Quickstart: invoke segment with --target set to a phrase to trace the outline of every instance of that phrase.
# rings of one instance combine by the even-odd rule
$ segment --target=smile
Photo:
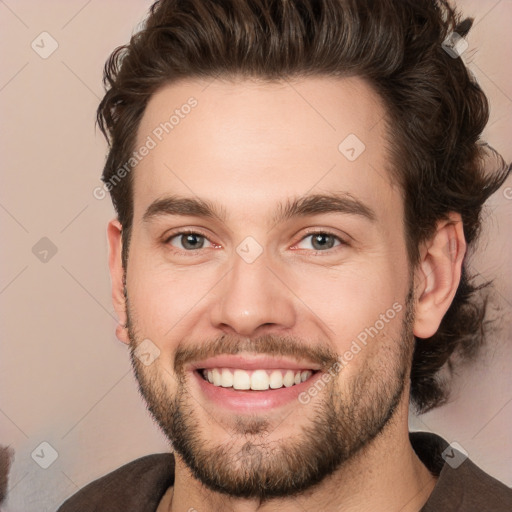
[[[313,375],[314,371],[306,369],[301,370],[283,369],[260,369],[250,370],[226,368],[210,368],[199,371],[203,378],[211,384],[218,387],[231,388],[235,390],[244,390],[265,391],[271,389],[279,389],[283,387],[291,387],[307,380]]]

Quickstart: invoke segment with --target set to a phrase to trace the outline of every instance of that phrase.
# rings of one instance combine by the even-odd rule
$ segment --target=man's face
[[[126,278],[126,288],[132,363],[144,397],[154,417],[197,479],[213,489],[239,497],[283,496],[306,489],[352,458],[388,424],[399,403],[408,400],[408,376],[412,347],[413,295],[403,229],[403,202],[399,188],[390,182],[384,134],[384,110],[375,93],[360,79],[310,78],[295,82],[275,83],[192,81],[165,86],[151,98],[139,128],[136,149],[146,144],[151,149],[134,171],[134,216]],[[161,127],[178,108],[178,112],[168,133]],[[193,108],[182,108],[193,97]],[[216,213],[207,216],[205,204]],[[174,202],[156,202],[172,196]]]

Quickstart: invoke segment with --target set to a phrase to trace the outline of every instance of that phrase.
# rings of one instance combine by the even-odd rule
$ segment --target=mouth
[[[203,402],[215,404],[217,412],[221,409],[226,409],[230,412],[243,413],[266,412],[285,406],[304,407],[299,399],[301,394],[313,386],[324,374],[320,366],[310,362],[270,358],[262,356],[246,357],[239,355],[217,357],[197,363],[188,369],[194,378],[193,382]],[[321,386],[326,386],[322,381]]]
[[[229,388],[240,391],[244,390],[261,391],[276,390],[285,387],[287,388],[298,385],[309,380],[319,370],[305,369],[294,370],[292,369],[257,369],[251,370],[227,368],[207,368],[197,370],[200,376],[204,380],[216,387]]]

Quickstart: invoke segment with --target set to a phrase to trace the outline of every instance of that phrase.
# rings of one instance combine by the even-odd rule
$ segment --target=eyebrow
[[[171,196],[156,200],[147,208],[143,216],[143,222],[149,222],[157,217],[174,215],[185,216],[192,216],[217,219],[223,223],[226,221],[226,214],[224,209],[219,207],[214,203],[198,198],[194,198],[175,196]]]
[[[319,194],[310,195],[288,200],[285,205],[279,204],[273,219],[274,224],[278,224],[291,218],[322,214],[325,213],[339,213],[360,216],[372,222],[376,222],[377,216],[374,210],[348,192],[341,193]]]
[[[316,194],[290,199],[278,205],[272,218],[273,226],[295,217],[302,217],[327,213],[339,213],[359,216],[375,223],[378,217],[373,209],[349,193]],[[225,209],[215,203],[198,198],[175,196],[170,196],[153,201],[147,209],[143,216],[143,222],[150,222],[156,217],[177,215],[182,216],[191,216],[215,219],[225,224],[227,218]]]

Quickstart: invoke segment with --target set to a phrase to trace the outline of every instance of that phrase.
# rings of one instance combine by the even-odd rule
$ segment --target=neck
[[[176,453],[175,485],[169,496],[169,505],[164,509],[170,512],[185,512],[197,510],[203,512],[222,510],[228,512],[268,512],[278,510],[284,512],[296,511],[298,506],[302,510],[337,510],[347,512],[368,512],[377,510],[382,511],[419,512],[427,500],[435,485],[436,480],[416,455],[409,441],[407,396],[407,402],[403,401],[392,418],[380,434],[335,472],[319,484],[299,495],[273,499],[263,502],[258,499],[247,499],[233,498],[208,489],[192,476],[188,468]]]

